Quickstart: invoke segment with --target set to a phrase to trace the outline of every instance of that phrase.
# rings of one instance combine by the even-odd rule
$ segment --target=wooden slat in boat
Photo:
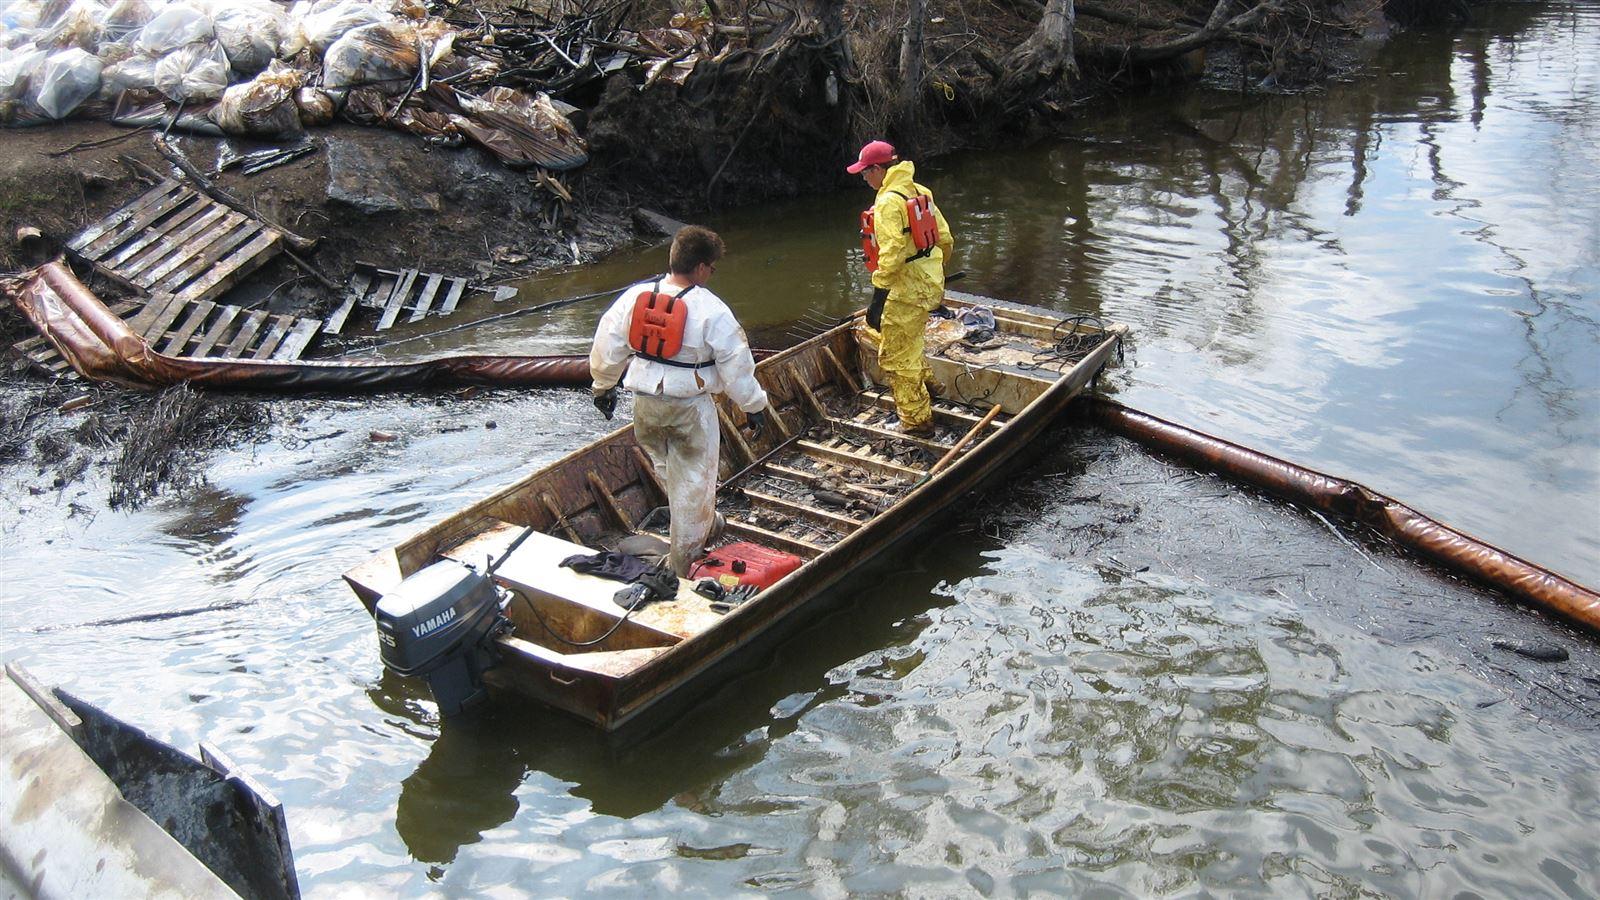
[[[832,490],[861,499],[882,508],[893,502],[894,496],[884,491],[853,483],[841,483],[836,479],[830,479],[817,473],[804,471],[775,463],[766,467],[765,474],[774,477],[806,485],[812,489]]]
[[[915,480],[925,474],[925,470],[902,465],[898,463],[857,452],[838,446],[829,446],[810,441],[802,440],[796,443],[809,456],[831,465],[862,472],[884,474],[910,480]]]
[[[814,559],[823,554],[826,548],[797,537],[769,530],[740,519],[728,519],[726,528],[739,539],[750,541],[783,550],[807,560]]]
[[[623,612],[610,599],[620,585],[558,567],[558,554],[607,550],[665,498],[661,484],[626,426],[466,508],[347,572],[345,579],[370,611],[384,593],[446,554],[479,565],[529,527],[536,533],[501,565],[496,578],[523,598],[509,607],[515,633],[500,640],[501,662],[484,676],[495,692],[523,695],[611,730],[665,707],[666,698],[692,695],[717,665],[803,623],[846,575],[979,485],[1038,436],[1114,355],[1122,330],[1099,332],[1099,341],[1085,357],[1059,372],[1000,365],[980,371],[935,354],[928,362],[948,392],[935,405],[938,437],[918,442],[882,427],[889,414],[875,352],[848,323],[761,362],[756,369],[783,423],[757,439],[748,436],[741,416],[718,404],[725,446],[722,478],[758,459],[761,464],[720,490],[717,508],[728,518],[724,540],[745,540],[798,555],[803,565],[725,616],[717,616],[693,593],[646,607],[619,626],[618,637],[591,648],[573,646],[623,622]],[[1046,311],[1005,307],[997,317],[1001,338],[1047,351],[1057,320]],[[937,473],[934,463],[970,431],[976,435]],[[953,294],[946,303],[958,308],[978,301]],[[993,424],[977,428],[994,406],[1000,407]],[[958,373],[967,394],[948,388]]]
[[[792,499],[746,487],[742,491],[743,495],[754,504],[812,521],[842,534],[848,534],[865,524],[865,520],[858,519]]]
[[[836,433],[848,434],[857,439],[869,442],[876,441],[896,441],[923,448],[936,453],[942,453],[950,449],[954,443],[915,435],[902,434],[887,426],[887,422],[869,422],[852,419],[842,419],[830,416],[826,421],[832,430]]]

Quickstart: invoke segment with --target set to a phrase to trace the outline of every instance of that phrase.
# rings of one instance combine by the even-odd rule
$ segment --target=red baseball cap
[[[851,174],[858,174],[868,166],[885,164],[894,159],[896,155],[895,148],[889,143],[879,140],[874,140],[863,146],[859,154],[857,162],[847,167],[847,172]]]

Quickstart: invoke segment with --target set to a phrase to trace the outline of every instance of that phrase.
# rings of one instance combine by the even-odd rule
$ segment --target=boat
[[[628,424],[376,554],[343,575],[378,625],[382,659],[395,673],[426,676],[443,715],[451,714],[491,695],[527,698],[613,732],[677,707],[717,680],[709,674],[809,622],[844,591],[835,590],[853,571],[909,536],[1015,460],[1120,352],[1126,326],[948,291],[943,314],[930,319],[926,352],[933,376],[935,431],[927,438],[893,430],[894,407],[877,360],[875,336],[858,314],[757,364],[757,375],[771,399],[768,429],[757,439],[736,407],[717,397],[723,444],[717,508],[727,523],[717,543],[670,597],[629,609],[629,585],[561,565],[572,558],[607,553],[656,525],[666,492]]]

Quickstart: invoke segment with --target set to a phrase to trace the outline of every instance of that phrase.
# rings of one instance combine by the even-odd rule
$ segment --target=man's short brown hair
[[[674,237],[669,254],[669,269],[673,274],[688,276],[701,264],[714,264],[721,259],[725,251],[724,243],[719,235],[709,229],[695,225],[689,225],[680,229]]]

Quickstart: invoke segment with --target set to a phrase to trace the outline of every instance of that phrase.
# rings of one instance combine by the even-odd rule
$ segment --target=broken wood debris
[[[539,385],[588,383],[587,356],[467,355],[393,363],[378,361],[363,363],[295,360],[320,327],[319,319],[296,320],[291,324],[263,313],[201,301],[181,308],[127,302],[110,309],[80,282],[63,260],[55,260],[1,285],[0,290],[42,336],[22,342],[24,352],[51,347],[66,356],[71,369],[90,379],[138,387],[160,387],[181,383],[227,388],[315,390],[355,389],[364,391],[424,385]],[[188,355],[178,356],[158,352],[164,345]],[[128,320],[139,317],[139,330]],[[50,371],[66,372],[65,364]],[[155,335],[156,347],[145,334]]]
[[[325,331],[339,334],[353,308],[358,305],[380,311],[376,330],[383,331],[392,328],[404,313],[408,313],[406,322],[417,322],[429,315],[447,316],[455,312],[464,295],[469,291],[491,293],[496,303],[517,295],[514,287],[473,285],[464,277],[422,271],[416,268],[404,269],[383,268],[373,263],[358,261],[341,305],[328,318]]]

